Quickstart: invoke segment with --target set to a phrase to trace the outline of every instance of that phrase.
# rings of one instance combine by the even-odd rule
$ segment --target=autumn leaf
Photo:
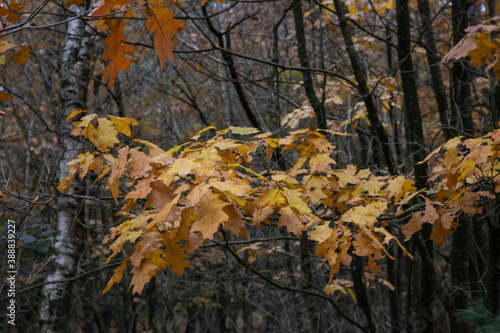
[[[23,46],[22,48],[14,53],[10,56],[10,60],[14,61],[17,64],[21,65],[25,65],[28,59],[28,57],[30,53],[30,48],[27,46]]]
[[[126,266],[127,266],[127,262],[130,257],[131,256],[127,256],[122,262],[117,269],[113,270],[115,272],[113,276],[107,284],[105,288],[102,292],[103,296],[111,287],[114,283],[116,283],[120,282],[123,276],[123,271]]]
[[[69,8],[70,6],[74,5],[78,6],[83,4],[84,2],[84,0],[67,0],[66,3]]]
[[[495,43],[491,41],[489,36],[485,32],[481,32],[477,34],[475,42],[477,46],[475,49],[468,51],[468,55],[471,59],[471,63],[479,66],[483,66],[487,61],[492,59],[494,51],[499,49],[499,46]]]
[[[258,129],[250,127],[234,127],[232,126],[228,128],[233,134],[241,135],[245,135],[258,133],[260,132]]]
[[[122,6],[132,1],[130,0],[103,0],[94,4],[95,9],[91,12],[91,14],[96,16],[106,14],[114,7],[117,6]],[[76,0],[71,0],[74,1]]]
[[[10,49],[14,47],[15,47],[15,45],[9,42],[2,38],[0,38],[0,54],[2,54],[9,50]]]
[[[172,267],[172,271],[183,277],[184,269],[190,267],[190,265],[185,259],[189,258],[189,255],[181,251],[181,245],[180,245],[169,239],[165,239],[163,243],[164,243],[165,247],[165,259],[168,266]]]
[[[173,48],[178,42],[178,40],[172,40],[173,36],[183,29],[184,29],[184,23],[173,18],[173,9],[166,9],[163,4],[157,4],[151,8],[152,15],[146,22],[147,26],[145,31],[154,31],[154,44],[156,55],[158,56],[161,70],[163,71],[165,59],[168,59],[172,63],[174,59]]]
[[[89,136],[89,140],[96,146],[96,148],[102,152],[107,152],[111,148],[117,143],[119,143],[117,136],[118,133],[115,128],[112,122],[105,118],[98,118],[98,125],[97,129],[92,136]]]
[[[153,221],[150,222],[146,228],[148,230],[153,226],[165,219],[172,209],[177,203],[180,197],[180,193],[174,198],[159,211],[154,218]]]
[[[11,97],[6,93],[2,91],[0,91],[0,102],[3,101],[13,101]]]
[[[125,44],[125,42],[127,35],[123,35],[124,28],[123,19],[116,19],[114,24],[110,23],[110,33],[103,43],[107,47],[102,57],[102,61],[110,61],[103,73],[103,80],[110,79],[108,86],[110,90],[113,86],[117,75],[120,70],[128,71],[130,60],[125,57],[125,54],[133,51],[132,45]]]
[[[131,288],[133,286],[132,294],[138,293],[141,294],[145,284],[150,281],[153,276],[156,275],[156,271],[158,266],[152,263],[151,264],[151,259],[147,258],[148,259],[143,259],[141,263],[138,267],[134,266],[131,271],[132,275],[132,278],[130,286]]]
[[[210,191],[199,203],[195,221],[192,226],[191,231],[192,232],[200,231],[205,239],[212,239],[213,235],[217,230],[220,224],[227,221],[229,217],[227,213],[224,212],[223,208],[231,203],[229,203],[220,199],[218,194]]]
[[[425,207],[424,211],[421,211],[413,213],[411,219],[406,224],[401,227],[401,231],[405,237],[405,241],[408,241],[412,235],[422,229],[423,223],[435,224],[433,223],[441,217],[438,212],[432,203],[428,203]]]
[[[79,162],[80,170],[79,176],[81,180],[82,179],[84,178],[88,171],[90,166],[93,164],[94,160],[94,155],[89,153],[89,152],[84,153],[86,154],[81,154],[78,156],[80,160]]]
[[[112,195],[116,202],[119,191],[120,178],[124,171],[126,166],[127,159],[129,147],[127,146],[120,149],[119,154],[118,162],[112,168],[112,172],[110,176],[109,182],[109,187],[112,193]]]
[[[73,110],[66,118],[66,121],[68,121],[73,118],[77,115],[84,112],[88,112],[88,110],[75,109],[77,110]]]
[[[16,22],[21,22],[22,20],[20,17],[13,12],[5,8],[1,7],[0,8],[0,17],[6,17],[7,20],[13,24],[18,23]]]
[[[137,126],[138,124],[137,120],[134,119],[134,118],[109,116],[107,117],[111,120],[115,127],[115,129],[118,133],[122,133],[128,137],[132,137],[132,127],[130,126]]]
[[[298,236],[302,233],[304,226],[300,218],[294,212],[291,207],[287,207],[280,208],[279,211],[280,216],[278,222],[279,227],[285,226],[288,232],[292,233],[297,236]]]
[[[128,168],[128,172],[131,177],[141,177],[145,175],[149,171],[153,168],[149,165],[152,161],[151,157],[147,155],[143,152],[136,148],[130,149],[129,153],[131,158]]]
[[[458,43],[442,58],[441,63],[445,63],[453,60],[457,60],[468,56],[469,52],[477,48],[476,39],[475,33],[469,33]]]

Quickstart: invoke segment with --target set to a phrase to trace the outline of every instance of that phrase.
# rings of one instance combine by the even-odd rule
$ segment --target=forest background
[[[493,0],[255,1],[155,1],[104,0],[28,1],[7,0],[0,2],[0,177],[2,278],[0,301],[9,305],[8,258],[16,257],[16,326],[9,325],[7,311],[2,312],[2,332],[462,332],[500,330],[500,223],[499,216],[500,79],[500,3]],[[9,219],[16,222],[16,256],[9,252]]]

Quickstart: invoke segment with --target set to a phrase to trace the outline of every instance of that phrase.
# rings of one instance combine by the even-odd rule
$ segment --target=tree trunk
[[[472,120],[471,85],[472,80],[469,59],[461,59],[453,64],[451,75],[450,97],[451,109],[451,123],[454,131],[453,136],[464,135],[470,137],[474,136],[474,125]],[[465,36],[465,29],[469,26],[468,10],[475,1],[471,0],[452,0],[452,14],[453,36],[454,46]]]
[[[426,152],[420,111],[417,92],[416,77],[416,73],[413,67],[411,52],[411,45],[410,38],[411,34],[409,9],[407,0],[396,0],[397,11],[398,47],[397,47],[404,98],[405,110],[405,131],[413,161],[414,176],[417,189],[422,189],[426,187],[427,177],[427,163],[418,163],[426,158]],[[425,264],[420,266],[419,307],[417,311],[426,324],[424,332],[433,332],[433,311],[432,307],[433,295],[433,265],[427,265]],[[419,248],[420,251],[427,251],[427,253],[421,253],[421,257],[429,256],[432,263],[433,249],[433,244],[430,236],[432,229],[432,225],[426,224],[421,231],[421,235],[425,243],[425,247]]]
[[[489,224],[489,243],[488,260],[486,280],[487,298],[486,296],[485,304],[488,310],[495,315],[500,315],[500,220],[500,209],[495,209],[496,215],[495,219],[488,220]]]
[[[452,307],[453,311],[467,308],[468,304],[469,288],[469,261],[470,249],[469,245],[470,237],[470,217],[459,217],[459,225],[455,230],[453,234],[451,256],[450,254],[451,268],[451,274],[453,293],[454,297]],[[457,323],[453,313],[450,317],[450,325],[454,332],[461,333],[470,332],[470,328],[461,323]]]
[[[361,257],[352,254],[353,258],[350,266],[353,283],[354,291],[356,296],[358,305],[361,310],[362,311],[366,321],[366,325],[365,327],[368,332],[376,332],[375,325],[373,321],[372,314],[368,297],[365,286],[364,275],[364,269]]]
[[[445,140],[449,140],[453,137],[450,125],[450,121],[448,111],[448,105],[446,93],[439,65],[441,60],[437,53],[436,45],[434,35],[431,24],[431,15],[428,0],[418,0],[418,6],[422,22],[422,30],[426,29],[424,33],[425,34],[424,43],[426,50],[426,54],[432,81],[432,87],[434,92],[439,114],[442,129],[444,134]]]
[[[365,74],[363,69],[364,67],[353,44],[351,31],[347,21],[345,5],[339,0],[334,0],[334,3],[343,37],[350,60],[358,86],[359,93],[364,101],[367,112],[368,118],[371,123],[381,149],[390,174],[393,175],[397,174],[397,169],[394,162],[387,133],[380,120],[378,110],[376,106],[372,95],[369,90]]]
[[[304,87],[308,100],[316,115],[318,124],[318,129],[327,129],[325,108],[323,103],[320,102],[315,92],[311,74],[308,70],[310,67],[307,54],[305,33],[301,0],[293,0],[292,7],[294,18],[296,34],[296,38],[298,47],[298,53],[300,64],[304,71],[302,71],[304,83]]]
[[[471,137],[474,135],[474,129],[471,112],[472,108],[471,103],[471,75],[468,60],[463,59],[454,63],[451,72],[450,100],[451,110],[451,118],[452,132],[453,136],[463,135]],[[452,309],[455,310],[468,308],[469,280],[468,270],[469,266],[469,254],[467,250],[470,242],[469,221],[465,218],[459,218],[459,226],[453,231],[452,246],[452,251],[450,256],[452,287],[456,289]],[[464,0],[452,0],[452,14],[453,36],[454,44],[457,44],[465,34],[465,30],[468,25],[468,17],[467,13],[469,8],[474,1]],[[458,332],[468,332],[468,328],[456,323],[452,316],[451,326]]]
[[[58,199],[58,234],[55,246],[58,253],[51,261],[46,279],[47,284],[43,287],[40,308],[40,331],[45,333],[52,332],[56,333],[69,332],[72,286],[71,282],[58,283],[57,281],[69,279],[74,277],[79,258],[83,237],[83,202],[74,196],[85,194],[85,180],[74,179],[69,192]],[[61,181],[67,174],[67,163],[76,158],[82,148],[81,144],[70,135],[71,125],[64,120],[74,109],[84,109],[86,104],[90,58],[89,51],[89,38],[86,33],[86,23],[81,20],[72,20],[67,27],[67,38],[65,42],[61,73],[62,78],[60,96],[63,108],[61,115],[61,145],[64,149],[58,165]],[[83,14],[86,10],[84,6],[71,6],[73,12],[77,15]]]

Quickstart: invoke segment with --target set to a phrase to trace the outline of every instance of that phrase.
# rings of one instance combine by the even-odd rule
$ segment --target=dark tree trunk
[[[396,0],[397,14],[398,42],[398,54],[402,84],[404,95],[405,113],[405,131],[413,161],[414,175],[417,189],[422,189],[426,187],[427,175],[427,163],[418,163],[426,158],[426,151],[422,126],[421,114],[419,106],[416,81],[416,73],[414,69],[411,54],[411,43],[410,38],[411,34],[409,9],[407,0]],[[433,244],[430,235],[432,229],[431,225],[426,224],[420,233],[425,243],[425,247],[419,247],[420,257],[429,256],[431,265],[420,265],[420,280],[418,297],[419,301],[417,312],[426,324],[424,332],[433,332],[433,312],[432,305],[434,291],[433,290],[433,273],[434,268],[432,264],[433,248]]]
[[[373,321],[372,314],[368,298],[366,291],[364,277],[364,269],[361,257],[352,254],[353,258],[350,267],[354,290],[357,300],[358,305],[363,313],[366,321],[366,330],[370,332],[377,332]]]
[[[324,105],[318,98],[314,90],[314,86],[311,74],[308,70],[310,67],[307,54],[306,41],[302,9],[301,0],[293,0],[292,7],[294,18],[299,59],[301,66],[304,70],[302,71],[304,83],[304,87],[308,100],[316,115],[318,124],[318,129],[327,129],[326,115]]]
[[[364,66],[361,61],[358,54],[355,49],[352,39],[351,30],[347,22],[345,5],[339,0],[334,0],[334,3],[343,37],[350,60],[358,86],[358,90],[365,104],[367,111],[368,117],[371,123],[381,149],[390,174],[393,175],[397,174],[397,169],[394,162],[387,133],[380,120],[378,110],[376,106],[372,95],[369,90],[364,70],[363,71]]]
[[[500,315],[500,241],[500,209],[495,209],[496,215],[496,221],[489,220],[489,243],[488,260],[486,282],[487,295],[485,303],[489,311],[496,315]]]
[[[233,84],[239,99],[245,113],[253,126],[262,131],[266,131],[267,127],[265,123],[261,118],[252,108],[242,84],[240,80],[232,54],[227,51],[231,51],[231,46],[230,31],[225,32],[219,31],[213,26],[206,9],[206,4],[202,8],[203,14],[205,15],[207,24],[210,31],[216,36],[221,54],[226,64]]]
[[[440,70],[440,58],[437,53],[434,35],[431,24],[431,15],[428,0],[418,0],[418,6],[422,22],[422,29],[425,29],[424,35],[425,33],[424,43],[426,50],[426,54],[432,81],[432,87],[434,92],[439,113],[440,120],[445,139],[448,140],[452,138],[453,134],[451,130],[446,92]]]
[[[467,59],[463,59],[454,63],[451,72],[450,101],[452,133],[453,136],[464,135],[470,137],[474,136],[474,129],[471,112],[472,108],[471,99],[471,79],[470,66]],[[452,251],[450,256],[452,285],[455,290],[452,308],[454,311],[467,308],[468,304],[469,286],[470,282],[468,273],[469,269],[469,255],[468,251],[470,240],[470,223],[465,217],[459,219],[459,226],[453,231],[452,246]],[[453,40],[455,45],[459,42],[465,34],[465,30],[469,24],[468,15],[468,10],[474,1],[466,0],[452,0],[452,7]],[[455,320],[452,316],[451,320],[452,328],[459,332],[469,332],[468,328],[463,325],[455,323]]]
[[[451,113],[451,123],[453,132],[453,136],[464,135],[470,137],[474,136],[474,125],[472,119],[471,86],[472,79],[470,65],[468,59],[461,59],[453,64],[451,75],[450,97]],[[465,36],[465,30],[469,24],[468,12],[470,7],[476,1],[470,0],[452,0],[452,7],[453,40],[455,45]]]

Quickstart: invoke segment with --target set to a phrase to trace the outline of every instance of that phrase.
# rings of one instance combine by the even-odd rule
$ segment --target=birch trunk
[[[85,181],[76,180],[72,183],[69,193],[58,198],[58,235],[55,247],[58,253],[49,264],[49,271],[46,278],[47,283],[42,290],[42,299],[40,305],[40,331],[46,333],[52,332],[56,333],[69,332],[70,310],[71,306],[72,282],[67,280],[75,276],[78,261],[83,238],[83,201],[76,197],[85,193]],[[90,56],[89,47],[89,38],[86,32],[86,23],[78,18],[68,23],[61,70],[61,86],[60,95],[62,108],[60,129],[61,135],[60,144],[63,149],[62,154],[58,162],[59,174],[59,181],[67,175],[66,164],[77,156],[81,151],[83,145],[70,135],[71,129],[70,125],[65,119],[74,109],[84,109],[86,104]],[[72,6],[71,10],[77,15],[83,14],[86,9],[82,6]]]

